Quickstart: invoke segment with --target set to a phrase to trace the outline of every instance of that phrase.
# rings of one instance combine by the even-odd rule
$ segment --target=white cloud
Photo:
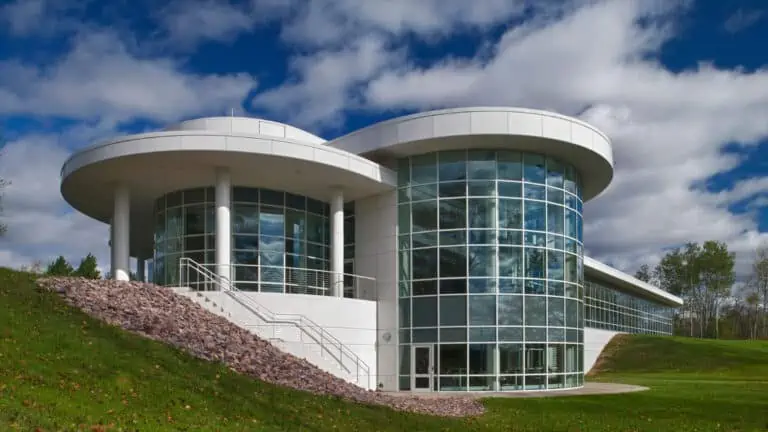
[[[13,60],[0,62],[0,113],[87,119],[113,118],[118,119],[144,118],[159,122],[168,122],[179,118],[207,113],[223,113],[242,104],[244,98],[256,84],[255,79],[246,73],[215,75],[200,75],[185,73],[179,63],[170,59],[137,57],[111,32],[82,34],[74,39],[72,50],[58,61],[48,67],[38,67]]]
[[[86,7],[89,1],[76,2],[68,0],[14,0],[0,7],[0,29],[4,29],[14,37],[43,36],[53,36],[74,28],[79,22],[71,16]]]
[[[439,37],[469,29],[502,23],[521,15],[536,2],[512,0],[478,0],[469,2],[462,0],[423,0],[415,2],[408,0],[391,0],[371,2],[352,0],[313,0],[297,3],[297,12],[283,29],[283,37],[292,42],[321,46],[347,42],[351,36],[375,32],[391,36],[401,36],[410,33],[429,38]],[[544,0],[537,3],[543,5],[549,5],[553,2]]]
[[[763,17],[764,19],[765,11],[761,10],[746,10],[740,8],[725,20],[723,27],[728,33],[735,33],[746,29],[758,23]]]
[[[292,123],[313,128],[320,124],[331,125],[341,120],[341,111],[355,106],[358,99],[355,90],[356,86],[369,80],[384,67],[400,58],[398,52],[386,50],[384,42],[376,37],[367,37],[355,41],[345,48],[332,51],[326,51],[295,58],[291,64],[291,70],[299,79],[295,82],[289,82],[280,86],[258,94],[253,101],[256,107],[265,108],[282,116],[290,116]]]
[[[491,54],[461,60],[446,58],[426,66],[390,61],[366,82],[350,77],[346,86],[338,78],[324,96],[333,101],[352,86],[362,90],[364,107],[371,112],[407,109],[424,109],[461,105],[508,105],[550,109],[582,117],[604,130],[614,140],[616,175],[612,186],[600,197],[587,205],[585,238],[590,254],[628,270],[658,259],[662,249],[689,241],[723,240],[742,257],[767,235],[759,232],[753,213],[733,214],[727,207],[741,200],[757,198],[767,190],[766,178],[754,178],[722,193],[710,193],[699,186],[713,175],[735,169],[742,161],[738,156],[723,154],[726,144],[736,142],[748,147],[768,137],[768,69],[750,73],[737,69],[722,69],[705,63],[679,74],[666,69],[656,58],[665,43],[676,36],[675,20],[686,10],[687,2],[656,2],[624,0],[580,2],[563,14],[550,14],[510,28],[497,42]],[[305,74],[289,87],[310,95],[322,89],[324,81]],[[360,99],[342,99],[344,104],[330,103],[321,117],[333,118],[348,109],[361,106]],[[347,58],[327,67],[332,70],[355,61]],[[306,120],[304,107],[296,106],[298,119]],[[743,271],[745,267],[741,257],[738,268]]]
[[[0,244],[0,266],[18,267],[22,265],[30,265],[33,261],[40,260],[46,264],[61,254],[76,266],[87,253],[93,253],[103,265],[108,264],[108,226],[70,210],[59,193],[59,169],[70,153],[60,144],[58,136],[28,136],[6,144],[0,158],[0,177],[12,183],[4,190],[2,220],[8,227],[8,231]]]
[[[158,14],[163,27],[168,34],[168,43],[179,47],[190,48],[196,46],[199,42],[210,40],[223,42],[230,41],[240,34],[252,30],[254,26],[254,20],[247,8],[236,6],[224,1],[204,0],[195,2],[173,2],[168,4],[164,10]]]

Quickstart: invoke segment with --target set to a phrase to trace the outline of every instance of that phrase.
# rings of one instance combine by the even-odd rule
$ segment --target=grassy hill
[[[474,419],[446,419],[395,412],[382,407],[369,407],[277,387],[237,375],[221,365],[204,362],[165,345],[123,331],[97,321],[66,305],[57,295],[36,290],[32,275],[0,269],[0,430],[70,430],[149,431],[178,430],[228,431],[337,430],[370,431],[492,430],[515,431],[756,431],[768,428],[768,343],[697,341],[679,338],[639,337],[620,338],[611,345],[598,373],[593,379],[649,385],[650,391],[620,395],[531,399],[487,399],[488,413]]]

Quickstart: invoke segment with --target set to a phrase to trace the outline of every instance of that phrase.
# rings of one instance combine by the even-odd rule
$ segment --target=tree
[[[756,249],[752,265],[750,276],[747,283],[747,298],[752,302],[756,312],[758,321],[757,326],[759,326],[759,334],[764,337],[768,337],[768,243],[764,243]],[[750,294],[754,297],[749,298]]]
[[[649,283],[652,281],[653,277],[652,273],[649,266],[647,264],[643,264],[638,270],[635,274],[635,278],[636,278],[644,282]]]
[[[95,256],[89,253],[86,257],[82,259],[77,269],[75,271],[73,275],[90,279],[100,279],[101,275],[98,269],[97,261]]]
[[[71,276],[73,273],[73,268],[67,261],[63,256],[59,256],[58,258],[49,264],[45,272],[45,276]]]
[[[727,246],[723,242],[707,241],[702,245],[695,243],[689,243],[668,253],[662,259],[654,271],[658,278],[659,284],[664,290],[684,298],[690,336],[694,335],[694,320],[698,325],[699,337],[717,337],[719,330],[718,321],[720,309],[725,298],[729,296],[735,280],[734,265],[734,255],[728,251]]]

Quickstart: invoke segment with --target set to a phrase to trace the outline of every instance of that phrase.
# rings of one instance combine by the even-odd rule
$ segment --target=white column
[[[332,232],[330,248],[331,258],[330,266],[331,270],[332,295],[339,297],[343,297],[344,287],[343,288],[344,252],[344,199],[342,189],[334,189],[330,204],[331,218],[331,228]]]
[[[136,258],[137,264],[137,268],[136,272],[138,280],[142,282],[146,282],[145,269],[145,259],[141,258]]]
[[[130,254],[129,250],[130,244],[130,192],[126,185],[119,184],[115,186],[114,195],[114,202],[111,232],[112,241],[111,248],[111,271],[113,279],[121,281],[128,281],[130,278]]]
[[[226,280],[230,280],[231,248],[231,218],[230,214],[231,200],[231,178],[229,170],[225,168],[217,168],[216,173],[215,198],[216,216],[216,249],[215,253],[216,269],[216,274]]]

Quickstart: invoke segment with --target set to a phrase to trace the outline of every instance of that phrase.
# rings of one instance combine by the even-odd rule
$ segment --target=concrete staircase
[[[337,341],[317,340],[318,332],[310,331],[302,327],[302,321],[295,316],[288,314],[276,314],[269,320],[249,308],[247,304],[237,297],[239,293],[228,291],[198,291],[183,287],[169,288],[179,295],[185,296],[212,313],[223,317],[274,345],[280,349],[297,357],[305,359],[322,370],[342,379],[366,389],[375,390],[375,378],[370,376],[369,368],[358,359],[350,358],[349,351]]]

